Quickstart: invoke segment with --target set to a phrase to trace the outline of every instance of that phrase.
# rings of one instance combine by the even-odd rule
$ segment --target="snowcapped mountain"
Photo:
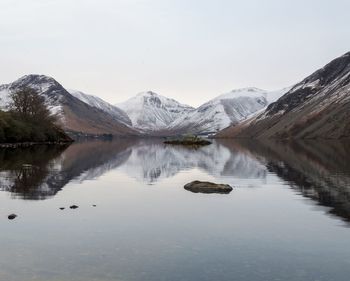
[[[27,75],[10,84],[0,86],[0,109],[6,110],[9,100],[10,93],[23,87],[30,87],[34,89],[41,95],[45,97],[47,104],[53,113],[57,113],[60,117],[66,131],[94,134],[135,135],[141,134],[155,136],[163,136],[183,134],[204,134],[215,133],[234,124],[238,124],[253,115],[257,114],[273,101],[287,91],[287,88],[280,91],[270,92],[252,87],[234,90],[228,93],[219,96],[205,103],[196,109],[150,91],[141,93],[123,103],[114,106],[97,97],[73,90],[68,91],[53,78],[42,75]]]
[[[123,103],[117,104],[117,106],[127,113],[132,122],[132,126],[141,131],[150,135],[200,134],[215,133],[231,125],[240,122],[255,113],[264,108],[271,102],[288,90],[284,89],[280,91],[270,92],[251,87],[242,89],[234,90],[229,93],[218,96],[196,109],[187,105],[184,105],[172,99],[162,96],[150,91],[143,92]]]
[[[252,87],[247,88],[237,89],[225,94],[219,96],[202,105],[198,108],[190,112],[186,115],[181,116],[171,124],[169,129],[174,132],[181,133],[187,133],[202,134],[215,133],[233,124],[236,124],[265,108],[270,103],[283,94],[285,90],[270,92]]]
[[[92,106],[71,95],[66,89],[53,78],[43,75],[26,75],[10,84],[0,85],[0,105],[1,109],[5,110],[10,100],[9,96],[11,92],[16,91],[24,87],[29,87],[37,91],[39,95],[44,97],[48,106],[53,113],[57,113],[60,118],[64,129],[69,132],[88,134],[103,134],[126,135],[134,135],[136,132],[131,128],[125,124],[127,120],[125,114],[121,114],[119,117],[115,114],[102,110],[96,106]]]
[[[57,83],[54,79],[43,75],[26,75],[15,81],[9,84],[5,84],[0,86],[0,108],[5,111],[10,101],[10,93],[14,91],[18,90],[24,87],[29,87],[35,90],[44,97],[47,105],[50,109],[52,113],[58,114],[63,119],[62,110],[62,104],[61,102],[65,94],[61,90],[61,85]]]
[[[99,109],[115,117],[118,121],[122,122],[126,125],[131,126],[132,124],[130,119],[126,113],[122,110],[115,106],[105,101],[98,97],[91,95],[86,94],[80,91],[72,90],[68,90],[72,95],[87,104],[91,106]]]
[[[190,112],[195,109],[187,105],[184,105],[172,99],[162,96],[150,91],[146,92],[143,92],[130,99],[123,103],[115,105],[126,112],[131,120],[133,127],[147,133],[157,132],[159,131],[166,130],[171,123],[182,115]]]
[[[344,55],[332,61],[324,67],[315,72],[293,87],[284,95],[275,102],[268,106],[266,110],[254,118],[237,126],[233,126],[220,133],[218,137],[233,137],[270,138],[330,138],[337,139],[350,137],[350,124],[349,126],[350,115],[350,51]]]

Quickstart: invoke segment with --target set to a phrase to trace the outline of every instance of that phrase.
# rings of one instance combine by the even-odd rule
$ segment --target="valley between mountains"
[[[100,135],[129,136],[157,136],[194,135],[215,135],[222,138],[278,138],[282,139],[305,138],[331,138],[335,139],[350,138],[350,52],[336,59],[293,86],[275,91],[267,91],[252,87],[236,89],[205,102],[197,108],[182,104],[175,100],[150,91],[140,93],[125,102],[113,105],[96,96],[90,95],[80,91],[67,89],[53,78],[43,75],[28,74],[9,84],[0,85],[0,110],[7,111],[10,93],[25,87],[33,88],[39,95],[43,96],[51,112],[57,115],[64,130],[74,136]]]

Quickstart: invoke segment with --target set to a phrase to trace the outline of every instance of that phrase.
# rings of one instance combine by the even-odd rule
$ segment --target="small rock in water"
[[[58,209],[63,210],[65,209],[65,207],[61,207]]]
[[[217,184],[209,182],[194,181],[192,182],[187,184],[183,187],[187,190],[196,193],[215,193],[226,194],[230,193],[233,189],[230,185],[224,184]]]
[[[75,209],[80,208],[76,205],[72,205],[71,207],[70,205],[70,209]]]
[[[12,220],[16,218],[18,216],[15,214],[10,214],[8,217],[9,220]]]

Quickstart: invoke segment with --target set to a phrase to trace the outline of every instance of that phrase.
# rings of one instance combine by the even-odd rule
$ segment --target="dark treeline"
[[[52,114],[46,105],[44,97],[37,94],[36,91],[30,88],[24,88],[10,94],[11,101],[7,112],[0,111],[0,143],[36,142],[70,142],[71,140],[57,124],[58,118]]]

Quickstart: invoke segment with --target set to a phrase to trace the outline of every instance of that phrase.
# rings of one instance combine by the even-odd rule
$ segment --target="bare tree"
[[[12,100],[9,106],[11,111],[20,117],[20,118],[42,124],[48,124],[46,125],[54,124],[57,120],[57,116],[53,115],[50,111],[45,103],[45,98],[41,96],[32,88],[26,87],[11,93],[10,96]]]

